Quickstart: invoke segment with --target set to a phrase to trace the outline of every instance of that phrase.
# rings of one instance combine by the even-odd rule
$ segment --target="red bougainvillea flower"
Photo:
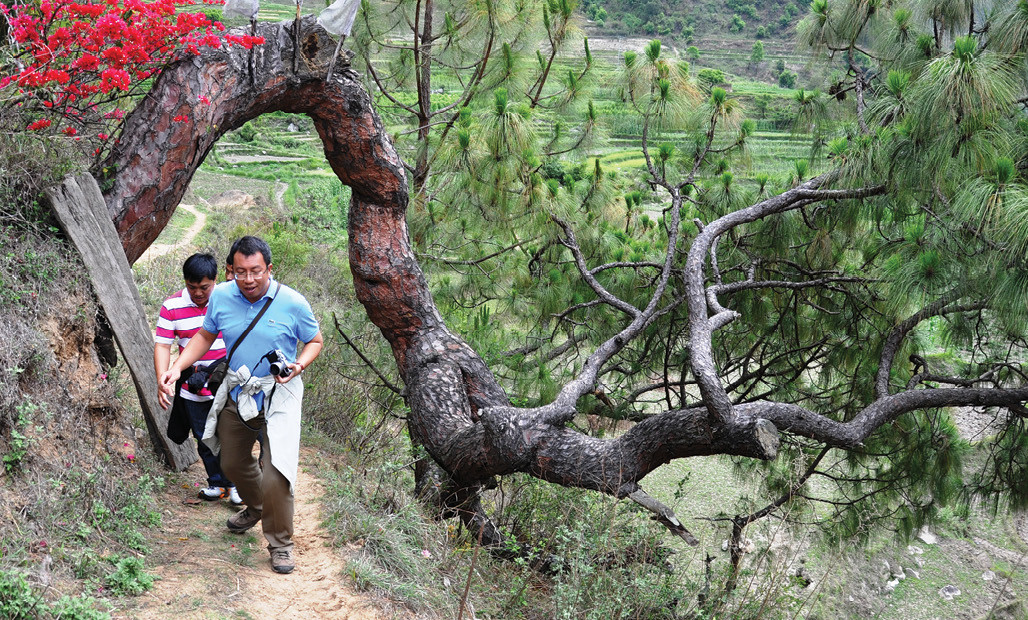
[[[148,82],[170,63],[202,49],[238,45],[248,49],[263,42],[263,38],[246,35],[227,35],[223,25],[196,11],[178,12],[179,7],[196,4],[195,0],[41,0],[18,4],[13,0],[0,0],[0,10],[8,25],[18,72],[0,77],[0,89],[19,88],[19,95],[29,95],[18,104],[27,112],[37,112],[40,118],[29,125],[31,131],[60,131],[71,137],[81,132],[104,141],[115,131],[124,116],[123,105],[126,96],[136,95],[148,88]],[[203,0],[203,4],[220,5],[224,0]],[[203,103],[210,104],[208,97],[201,97]]]

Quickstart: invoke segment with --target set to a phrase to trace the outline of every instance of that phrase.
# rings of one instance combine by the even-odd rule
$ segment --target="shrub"
[[[151,589],[155,577],[145,572],[143,559],[129,556],[118,561],[115,566],[115,571],[107,576],[105,583],[112,592],[119,595],[137,595]]]
[[[788,70],[780,72],[778,79],[779,85],[784,88],[794,88],[798,77],[796,73]]]
[[[757,64],[763,61],[765,57],[765,52],[763,43],[760,41],[756,41],[753,45],[750,60],[752,64]]]
[[[36,609],[40,603],[39,597],[35,596],[23,577],[15,574],[0,573],[0,617],[16,620],[37,618],[39,609]]]
[[[733,14],[729,29],[732,32],[740,32],[744,29],[746,25],[744,21],[738,14]]]
[[[709,88],[715,86],[725,83],[725,76],[723,71],[715,69],[705,68],[699,71],[696,78],[704,85]]]

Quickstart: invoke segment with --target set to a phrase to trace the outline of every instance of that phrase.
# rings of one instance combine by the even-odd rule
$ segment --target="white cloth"
[[[259,0],[225,0],[222,11],[223,17],[232,17],[236,16],[243,17],[253,20],[257,17],[259,9]]]
[[[233,388],[237,386],[243,386],[237,398],[237,407],[241,418],[246,423],[260,414],[253,396],[258,392],[263,392],[266,406],[266,421],[265,438],[271,449],[272,465],[289,480],[291,487],[295,486],[298,467],[301,413],[303,386],[301,376],[296,376],[286,384],[277,384],[273,376],[253,377],[245,365],[236,370],[228,370],[224,381],[216,394],[206,421],[202,439],[214,454],[220,454],[220,442],[216,435],[218,417],[225,405]]]
[[[349,36],[358,10],[361,4],[361,0],[337,0],[332,4],[320,13],[317,19],[317,23],[330,33],[336,36]]]

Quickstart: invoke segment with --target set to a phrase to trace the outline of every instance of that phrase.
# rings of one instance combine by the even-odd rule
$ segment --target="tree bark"
[[[960,404],[1010,404],[1028,397],[1025,391],[959,389],[917,391],[888,396],[872,404],[852,422],[842,423],[795,405],[763,402],[734,406],[721,386],[710,346],[711,334],[724,322],[719,314],[709,318],[703,272],[706,253],[721,234],[732,227],[819,200],[848,199],[885,191],[823,190],[821,178],[709,224],[694,242],[686,264],[689,292],[691,361],[707,407],[666,412],[640,423],[617,439],[597,439],[565,428],[579,396],[594,389],[600,362],[588,360],[580,377],[566,386],[557,402],[535,410],[515,409],[482,358],[444,324],[413,252],[405,219],[409,193],[404,168],[349,61],[327,81],[326,74],[336,43],[308,17],[301,22],[298,63],[287,23],[257,27],[267,42],[256,49],[254,79],[250,79],[246,49],[205,50],[165,68],[151,92],[127,118],[116,150],[98,173],[106,179],[106,202],[130,261],[135,261],[166,224],[197,168],[221,135],[266,112],[283,111],[309,115],[323,141],[326,159],[341,181],[353,188],[348,223],[350,265],[357,297],[389,343],[406,391],[412,440],[422,445],[451,478],[447,487],[473,490],[487,485],[494,476],[521,471],[562,485],[592,489],[620,497],[632,495],[645,475],[674,458],[725,453],[769,460],[777,454],[777,426],[835,446],[854,446],[887,421],[916,408]],[[475,498],[454,491],[455,510],[478,511]],[[637,310],[633,321],[644,327],[656,315],[658,298],[645,310]],[[594,356],[625,346],[616,335],[598,349]]]

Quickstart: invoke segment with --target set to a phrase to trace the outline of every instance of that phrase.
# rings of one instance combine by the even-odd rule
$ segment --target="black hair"
[[[244,256],[251,256],[260,253],[264,258],[266,265],[272,265],[272,260],[271,249],[267,243],[261,238],[247,235],[234,242],[230,250],[225,263],[230,266],[234,263],[234,257],[238,252]]]
[[[185,281],[193,283],[198,283],[206,279],[216,280],[218,269],[217,261],[213,255],[206,253],[195,253],[185,260],[182,268]]]

